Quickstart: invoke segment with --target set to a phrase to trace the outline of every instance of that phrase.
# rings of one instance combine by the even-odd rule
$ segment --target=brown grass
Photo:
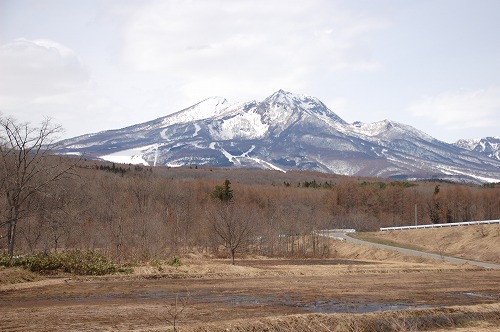
[[[438,328],[446,328],[447,329],[468,326],[472,328],[481,327],[491,331],[500,328],[500,304],[487,305],[436,308],[363,314],[338,314],[334,315],[320,314],[297,315],[263,318],[258,321],[252,320],[236,320],[219,324],[208,324],[187,326],[182,331],[236,331],[240,332],[255,331],[273,331],[277,332],[294,331],[316,331],[385,332],[422,331]]]
[[[31,272],[21,268],[6,268],[0,265],[0,286],[5,285],[15,284],[35,281],[44,279],[40,275]]]
[[[457,227],[436,228],[432,229],[405,230],[378,232],[367,233],[369,236],[421,248],[422,250],[450,256],[480,261],[500,264],[500,225],[496,224],[491,224],[487,225],[481,225]]]
[[[37,276],[18,269],[0,269],[0,326],[7,331],[33,331],[98,330],[173,331],[172,326],[165,318],[165,312],[177,295],[189,294],[191,300],[179,319],[180,331],[372,331],[426,331],[442,332],[459,328],[459,332],[483,332],[500,330],[499,271],[403,255],[396,252],[332,240],[329,259],[282,259],[259,257],[237,257],[235,266],[226,261],[195,253],[181,257],[181,266],[175,267],[157,261],[149,265],[137,267],[133,274],[75,278],[37,280]],[[314,314],[293,303],[314,303],[332,301],[355,305],[365,303],[407,303],[417,307],[425,304],[429,308],[360,314]],[[450,244],[458,239],[469,238],[489,242],[489,248],[495,246],[497,227],[487,229],[465,228],[436,229],[434,235],[449,239]],[[419,234],[411,242],[430,243],[429,234]],[[227,302],[219,299],[234,297],[251,301]],[[460,240],[462,247],[472,242]],[[286,297],[291,297],[291,304],[282,300]],[[475,243],[477,251],[485,248]],[[11,285],[21,281],[31,281]]]
[[[412,331],[444,327],[485,325],[498,326],[499,301],[498,284],[499,271],[474,268],[438,262],[426,263],[357,260],[271,259],[256,257],[237,261],[238,265],[233,266],[227,261],[192,256],[182,258],[183,265],[175,267],[153,265],[141,267],[132,275],[70,278],[53,285],[50,280],[0,286],[0,326],[7,331],[127,330],[144,331],[172,331],[172,326],[165,319],[165,314],[177,296],[189,296],[190,300],[185,310],[179,318],[180,331]],[[324,301],[332,301],[355,307],[365,303],[383,304],[406,303],[414,306],[429,305],[426,309],[409,310],[366,314],[313,314],[301,304],[316,304]],[[479,294],[485,296],[470,296],[466,294]],[[450,305],[454,308],[440,307]]]

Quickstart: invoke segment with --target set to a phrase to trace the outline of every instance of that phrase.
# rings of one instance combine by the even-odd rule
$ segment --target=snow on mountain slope
[[[178,112],[166,117],[162,118],[161,125],[165,126],[182,123],[191,122],[212,117],[217,116],[223,113],[226,108],[230,105],[226,99],[221,97],[212,97],[203,101],[188,108]]]
[[[148,162],[143,159],[143,154],[148,150],[156,146],[154,145],[152,146],[148,146],[135,148],[127,150],[124,150],[106,155],[102,156],[101,155],[101,159],[111,162],[126,164],[141,164],[145,166],[150,166]]]
[[[265,99],[263,103],[267,104],[276,110],[281,108],[288,109],[299,109],[308,113],[326,117],[343,124],[347,124],[346,122],[330,110],[318,99],[314,97],[300,94],[295,94],[281,90],[280,90]],[[274,117],[274,121],[278,120],[280,116],[279,115]]]
[[[488,144],[479,142],[474,149],[467,150],[435,139],[421,131],[407,125],[388,120],[367,124],[359,122],[348,124],[315,97],[295,94],[280,90],[260,102],[256,101],[244,102],[230,105],[223,97],[210,98],[174,114],[125,128],[86,135],[60,142],[59,153],[72,154],[78,153],[86,156],[124,162],[174,166],[193,165],[205,166],[262,168],[280,170],[309,170],[354,175],[405,178],[444,178],[459,181],[500,181],[500,161],[485,156],[476,151],[479,144],[484,150],[498,148],[498,144],[490,140]]]
[[[263,114],[265,121],[278,130],[284,130],[302,117],[313,117],[326,123],[329,125],[333,125],[337,123],[343,125],[348,124],[333,112],[325,105],[315,97],[295,94],[279,90],[264,100],[260,106],[261,114]]]
[[[473,138],[475,139],[461,139],[454,143],[454,145],[467,150],[473,151],[476,146],[480,145],[481,139],[477,138]]]
[[[432,137],[408,125],[389,120],[385,120],[368,124],[366,124],[358,121],[351,124],[348,128],[353,131],[353,132],[371,137],[381,137],[388,139],[396,137],[407,136],[411,136],[415,138],[423,139],[431,141],[435,139]]]
[[[261,102],[251,102],[233,105],[226,108],[223,113],[214,117],[213,125],[211,126],[209,131],[213,138],[221,140],[242,139],[260,139],[269,136],[279,136],[282,132],[301,119],[307,117],[311,117],[321,120],[331,127],[336,122],[342,124],[346,124],[343,120],[331,111],[322,103],[317,98],[301,95],[297,95],[280,90]]]
[[[470,151],[474,151],[480,153],[481,153],[493,159],[500,160],[500,136],[496,136],[494,137],[489,137],[477,139],[462,139],[453,144],[456,146]]]
[[[218,131],[213,130],[212,133],[214,137],[221,140],[242,139],[256,139],[264,137],[269,129],[269,125],[263,122],[261,115],[257,113],[255,107],[247,112],[233,116],[221,119],[220,126]]]

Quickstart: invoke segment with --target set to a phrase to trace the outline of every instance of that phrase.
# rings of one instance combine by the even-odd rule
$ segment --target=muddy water
[[[376,303],[365,303],[349,304],[341,303],[330,301],[320,301],[316,302],[303,304],[303,308],[307,311],[321,313],[360,313],[379,312],[393,310],[405,310],[421,308],[428,308],[428,305],[422,305],[398,304]]]
[[[335,301],[320,301],[306,302],[296,301],[286,297],[281,299],[274,297],[254,297],[232,296],[223,296],[216,298],[212,298],[196,299],[209,303],[214,303],[219,302],[238,306],[245,305],[258,305],[281,306],[290,307],[300,309],[305,312],[326,313],[360,313],[379,312],[393,310],[405,310],[431,307],[427,305],[415,305],[403,303],[392,304],[384,303],[371,302],[365,299],[358,303],[346,303]]]
[[[20,307],[28,307],[48,304],[64,306],[77,304],[100,303],[114,303],[119,304],[125,302],[145,303],[150,302],[172,303],[177,299],[187,298],[191,304],[208,304],[217,306],[242,307],[279,307],[299,312],[338,313],[362,313],[421,308],[430,307],[426,305],[414,305],[407,303],[384,303],[374,302],[367,299],[358,299],[346,301],[328,301],[322,300],[304,301],[299,294],[287,294],[280,296],[275,294],[269,295],[257,294],[253,295],[206,290],[176,291],[166,288],[140,288],[124,292],[119,290],[113,291],[101,291],[85,293],[73,293],[65,291],[60,294],[45,294],[34,290],[16,298],[15,305],[5,292],[0,298],[0,307],[8,303]],[[99,289],[106,288],[104,284],[95,283],[92,288]],[[458,296],[469,296],[468,294],[454,294]],[[470,296],[479,297],[479,293]]]
[[[143,313],[149,310],[170,305],[175,302],[176,297],[189,297],[189,307],[195,320],[217,320],[229,315],[241,318],[316,312],[321,313],[361,313],[420,308],[448,305],[465,305],[485,303],[495,303],[500,301],[499,271],[477,270],[461,272],[431,271],[396,273],[376,273],[362,271],[358,273],[322,275],[289,275],[246,277],[226,277],[179,279],[110,279],[70,280],[61,284],[25,289],[0,291],[0,313],[6,317],[20,311],[52,310],[60,315],[61,307],[71,308],[76,315],[82,316],[100,314],[106,320],[118,314],[125,308],[134,308],[132,313]],[[72,322],[71,311],[67,315],[68,322]],[[95,308],[96,312],[88,313]]]
[[[265,296],[254,296],[229,294],[225,295],[219,294],[202,294],[191,293],[177,294],[160,292],[154,293],[143,293],[138,298],[143,300],[150,299],[160,299],[164,301],[170,302],[174,301],[176,297],[183,298],[189,298],[191,303],[200,303],[216,305],[241,306],[239,307],[252,306],[286,307],[298,309],[299,311],[321,313],[361,313],[378,312],[394,310],[407,310],[424,308],[428,308],[432,305],[405,303],[406,302],[390,303],[374,302],[373,300],[360,298],[347,300],[346,301],[338,300],[333,301],[318,300],[307,302],[301,301],[299,296],[293,295],[279,297],[275,295]],[[461,298],[483,298],[494,299],[498,297],[491,294],[465,293],[450,293],[443,296],[444,297],[452,298],[456,297]],[[444,306],[450,303],[444,303],[438,304],[434,303],[432,306]]]

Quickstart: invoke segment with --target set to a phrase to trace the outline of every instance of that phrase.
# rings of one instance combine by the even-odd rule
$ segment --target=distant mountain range
[[[85,135],[61,141],[57,152],[63,154],[84,154],[88,158],[98,158],[114,162],[151,165],[228,167],[273,169],[282,171],[293,170],[307,170],[351,175],[411,179],[439,179],[480,183],[489,182],[500,182],[499,137],[473,141],[462,140],[453,145],[438,140],[411,126],[388,120],[367,124],[359,122],[347,123],[316,98],[279,90],[264,100],[230,104],[224,98],[213,97],[173,114],[144,123],[120,129]]]
[[[453,144],[456,146],[470,151],[473,151],[484,154],[488,157],[498,160],[500,160],[500,136],[497,137],[489,137],[477,139],[462,139]]]

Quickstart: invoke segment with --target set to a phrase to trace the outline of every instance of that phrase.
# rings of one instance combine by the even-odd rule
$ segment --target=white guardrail
[[[446,227],[463,226],[467,226],[485,224],[500,224],[500,219],[498,220],[477,221],[461,222],[452,223],[432,224],[408,226],[388,227],[384,227],[380,228],[380,231],[399,230],[417,229],[428,228],[439,228]]]
[[[327,229],[325,230],[318,230],[314,232],[316,233],[353,233],[357,231],[354,229]]]
[[[328,229],[326,230],[320,230],[314,231],[314,234],[323,237],[327,237],[331,239],[343,241],[347,240],[343,234],[348,233],[353,233],[357,231],[354,229]]]

